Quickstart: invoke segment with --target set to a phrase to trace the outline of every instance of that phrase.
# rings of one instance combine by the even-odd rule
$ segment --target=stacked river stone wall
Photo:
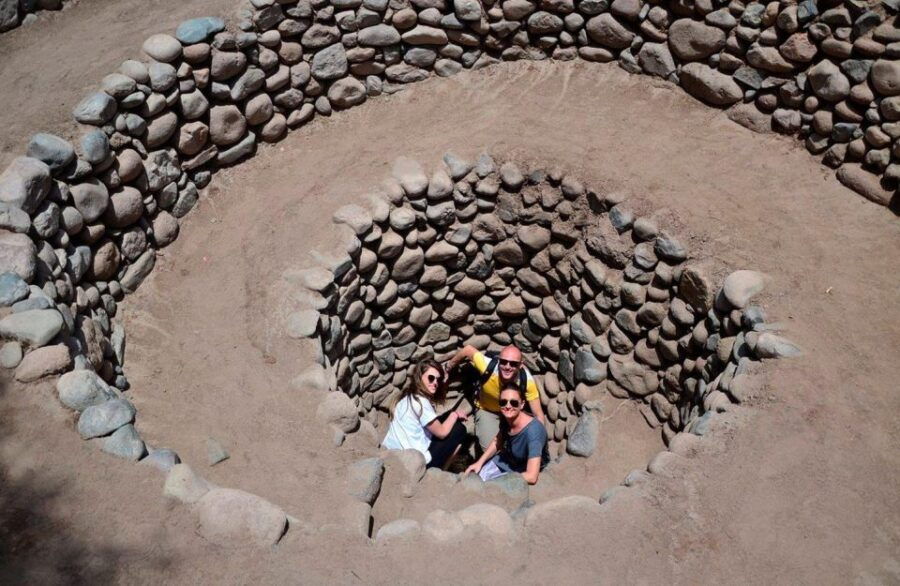
[[[900,71],[895,6],[890,2],[869,8],[859,3],[750,3],[670,2],[653,5],[634,0],[548,0],[540,4],[527,0],[482,4],[475,0],[301,0],[254,0],[241,17],[238,31],[226,31],[222,18],[200,18],[182,23],[173,36],[156,33],[142,45],[147,59],[126,61],[74,109],[75,119],[83,126],[75,143],[44,133],[32,137],[25,156],[15,159],[0,177],[0,304],[13,307],[0,321],[0,333],[6,340],[0,358],[23,382],[75,368],[88,369],[119,390],[128,388],[123,369],[125,333],[114,317],[123,295],[136,289],[154,266],[157,251],[177,237],[179,221],[195,204],[214,171],[253,155],[259,142],[279,141],[290,129],[433,75],[445,76],[505,60],[553,58],[619,62],[625,69],[661,75],[710,103],[724,107],[738,102],[771,114],[775,128],[805,135],[813,151],[826,153],[825,162],[841,166],[841,179],[875,201],[886,204],[896,188],[900,106]],[[69,402],[81,410],[117,393],[99,383]],[[562,370],[588,354],[562,345],[559,362]],[[131,416],[120,410],[105,419],[107,427]],[[499,271],[501,281],[513,273]]]
[[[34,13],[41,10],[60,10],[66,0],[0,0],[0,33],[11,30],[21,25],[26,25],[37,18]]]
[[[574,431],[584,410],[600,409],[598,399],[607,392],[616,397],[642,400],[648,424],[661,428],[666,441],[705,414],[743,399],[741,377],[752,359],[795,353],[794,347],[767,331],[762,310],[748,303],[763,287],[763,276],[748,270],[732,273],[717,293],[703,264],[684,264],[689,254],[682,242],[659,228],[650,217],[636,217],[618,195],[598,193],[561,171],[527,170],[509,162],[499,165],[486,154],[473,164],[448,153],[442,166],[429,177],[415,161],[400,158],[393,169],[396,181],[387,184],[387,201],[376,202],[371,212],[355,204],[337,210],[334,220],[354,230],[347,260],[335,264],[333,276],[314,269],[304,275],[303,282],[323,295],[319,311],[305,310],[289,317],[289,332],[321,339],[323,365],[334,374],[332,387],[351,396],[363,416],[387,409],[393,396],[406,384],[411,365],[424,357],[445,361],[466,343],[487,351],[516,343],[540,383],[550,437],[561,442]]]

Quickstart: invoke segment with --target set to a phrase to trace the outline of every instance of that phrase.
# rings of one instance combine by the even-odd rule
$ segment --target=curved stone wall
[[[68,0],[0,0],[0,35],[21,25],[25,25],[29,24],[36,19],[35,13],[42,10],[59,10],[63,8],[63,4]]]
[[[402,158],[394,164],[395,181],[387,185],[386,201],[376,202],[371,211],[354,204],[337,210],[334,220],[353,229],[347,261],[338,263],[333,274],[312,268],[300,280],[323,296],[318,309],[303,310],[288,316],[288,332],[295,337],[317,337],[321,343],[323,367],[334,376],[329,387],[346,393],[363,416],[386,411],[392,397],[406,384],[410,366],[423,357],[446,361],[464,344],[495,351],[512,342],[523,351],[525,362],[539,381],[548,420],[548,435],[558,443],[573,433],[583,412],[599,409],[599,398],[605,394],[644,401],[647,422],[661,428],[666,441],[704,415],[743,398],[740,380],[751,360],[793,353],[794,348],[767,330],[762,310],[748,303],[763,287],[763,276],[748,270],[732,273],[718,292],[703,262],[685,263],[690,254],[683,243],[647,217],[636,217],[618,194],[598,192],[559,170],[525,169],[511,162],[499,163],[486,154],[473,163],[447,153],[443,164],[429,176],[417,162]],[[585,456],[581,443],[569,452]]]
[[[884,23],[880,11],[859,13],[853,4],[818,12],[813,2],[797,5],[651,5],[629,0],[546,1],[512,0],[485,6],[474,0],[394,0],[254,1],[238,31],[227,31],[221,18],[202,18],[184,22],[173,36],[156,34],[143,43],[147,61],[127,60],[72,112],[84,129],[77,145],[49,134],[37,134],[0,177],[0,360],[23,383],[58,374],[59,400],[80,413],[77,428],[83,439],[101,438],[104,451],[132,460],[144,459],[149,452],[133,425],[135,410],[125,395],[125,332],[116,318],[118,303],[152,272],[157,252],[178,237],[179,219],[193,208],[214,171],[253,155],[258,143],[279,141],[290,129],[434,74],[444,76],[514,58],[616,60],[626,69],[661,75],[720,107],[745,100],[773,113],[775,127],[808,134],[808,144],[827,152],[826,162],[841,163],[841,179],[883,205],[892,195],[877,179],[896,180],[899,95],[894,19]],[[323,335],[323,362],[334,372],[334,386],[352,396],[352,415],[373,413],[404,378],[418,346],[442,359],[461,341],[489,347],[513,340],[527,350],[530,364],[541,377],[554,440],[573,433],[600,386],[617,396],[642,398],[648,420],[662,425],[666,439],[684,428],[702,434],[705,415],[741,398],[739,378],[748,359],[793,354],[796,348],[764,329],[760,310],[744,306],[761,285],[758,274],[733,274],[718,294],[700,268],[681,268],[688,254],[679,243],[610,195],[593,192],[569,176],[480,160],[473,166],[449,157],[446,169],[428,177],[411,161],[400,162],[390,201],[376,204],[371,216],[360,208],[342,209],[336,219],[353,227],[357,235],[350,259],[308,281],[325,294],[321,314],[295,316],[296,335]],[[151,449],[148,459],[167,469],[179,460],[173,452]],[[743,108],[732,116],[759,123],[757,111]]]

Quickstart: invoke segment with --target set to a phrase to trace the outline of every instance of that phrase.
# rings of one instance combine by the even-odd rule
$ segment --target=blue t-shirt
[[[503,441],[500,449],[499,456],[496,461],[498,468],[505,472],[511,471],[521,473],[526,471],[527,462],[530,458],[541,457],[541,469],[543,469],[549,461],[549,454],[547,442],[548,438],[545,428],[536,417],[516,435],[510,435],[508,426],[502,417],[500,423]]]

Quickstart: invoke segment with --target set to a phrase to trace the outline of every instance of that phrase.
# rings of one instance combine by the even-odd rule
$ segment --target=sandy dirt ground
[[[386,548],[336,534],[291,531],[274,551],[231,551],[209,545],[196,535],[188,512],[161,499],[162,475],[106,456],[74,433],[72,417],[53,398],[52,384],[26,388],[5,381],[0,402],[0,552],[0,580],[65,582],[384,583],[423,581],[560,583],[831,583],[887,584],[900,582],[900,455],[898,433],[900,226],[893,215],[849,192],[791,140],[753,134],[670,87],[605,66],[582,63],[518,63],[444,80],[432,79],[305,128],[244,164],[217,176],[199,205],[183,222],[181,238],[164,251],[151,278],[121,306],[129,337],[126,363],[141,432],[152,444],[173,447],[214,482],[262,494],[313,526],[325,523],[344,464],[373,449],[362,436],[335,450],[313,419],[317,395],[293,390],[288,382],[312,361],[311,348],[284,338],[280,319],[297,302],[283,288],[282,271],[314,264],[312,250],[331,251],[341,239],[329,216],[340,205],[353,202],[387,175],[393,158],[407,154],[433,167],[447,149],[472,158],[483,151],[530,166],[561,165],[601,188],[626,191],[691,244],[691,253],[729,267],[760,269],[773,281],[761,302],[805,351],[803,358],[763,366],[764,389],[748,404],[720,417],[698,454],[672,473],[616,496],[593,518],[559,519],[519,542],[467,541],[439,549],[421,542]],[[660,445],[627,410],[604,425],[597,463],[563,462],[559,482],[565,490],[596,497],[633,467],[641,467]],[[5,157],[33,128],[57,129],[13,91],[0,91],[0,99],[23,110],[3,109]],[[220,439],[233,457],[212,469],[205,465],[205,438]],[[62,120],[81,94],[75,91],[55,106]],[[79,72],[78,80],[102,77],[108,68]],[[434,508],[460,504],[434,493]],[[417,514],[417,506],[394,502],[394,509]],[[34,86],[57,87],[42,74]],[[137,51],[108,57],[113,63]]]

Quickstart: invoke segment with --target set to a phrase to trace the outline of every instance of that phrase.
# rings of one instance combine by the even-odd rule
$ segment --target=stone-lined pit
[[[323,294],[319,310],[299,311],[288,318],[290,335],[318,337],[331,386],[353,398],[359,414],[382,429],[391,396],[406,384],[411,364],[428,356],[444,362],[464,343],[492,351],[512,342],[522,349],[526,363],[539,380],[550,438],[576,455],[592,454],[597,433],[596,417],[582,417],[598,408],[601,395],[643,400],[648,424],[661,427],[664,441],[695,424],[708,411],[720,410],[742,399],[740,379],[751,360],[788,350],[783,340],[765,332],[763,311],[747,303],[763,286],[763,275],[749,271],[734,272],[717,294],[703,263],[687,263],[690,254],[681,240],[659,228],[652,218],[634,216],[620,194],[595,191],[574,177],[556,170],[526,169],[512,162],[500,163],[483,154],[474,165],[449,153],[430,177],[415,160],[398,159],[382,200],[375,200],[371,212],[354,204],[337,210],[334,220],[353,228],[348,257],[328,271],[313,269],[304,275],[307,286]]]

